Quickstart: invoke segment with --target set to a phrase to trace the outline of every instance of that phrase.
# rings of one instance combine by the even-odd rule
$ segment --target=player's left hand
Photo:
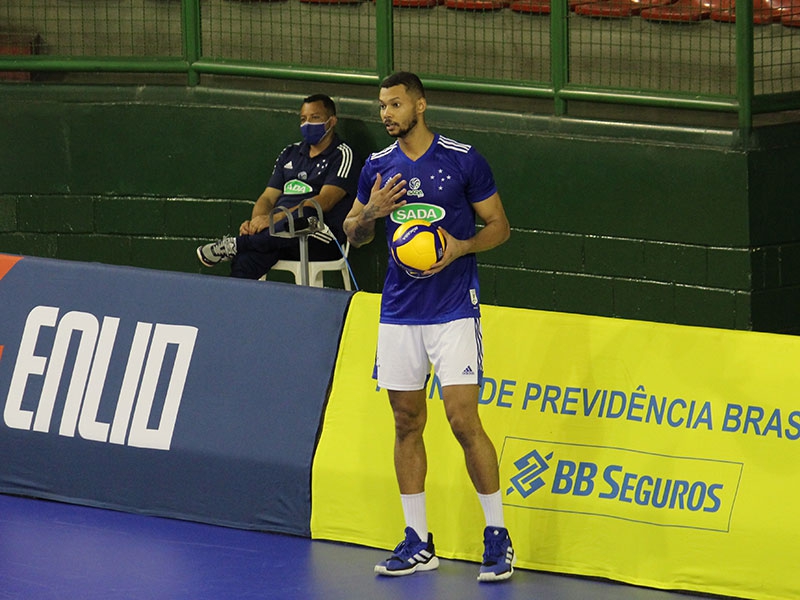
[[[424,276],[432,275],[441,271],[458,258],[469,252],[469,245],[465,240],[461,240],[454,237],[442,227],[439,227],[439,231],[443,234],[445,241],[445,248],[442,258],[422,274]]]

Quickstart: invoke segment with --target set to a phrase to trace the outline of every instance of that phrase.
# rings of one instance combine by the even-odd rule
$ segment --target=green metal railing
[[[106,0],[102,3],[60,4],[58,0],[5,0],[0,6],[0,72],[32,73],[35,78],[47,73],[82,72],[184,73],[190,86],[198,85],[205,74],[363,84],[374,84],[396,68],[418,71],[430,89],[551,99],[553,115],[567,115],[570,103],[581,101],[737,113],[740,128],[750,129],[754,114],[800,108],[800,28],[753,24],[753,0],[738,0],[735,23],[705,21],[680,25],[647,21],[640,17],[601,19],[574,14],[565,0],[553,0],[548,14],[527,14],[497,0],[483,0],[487,10],[459,10],[440,4],[424,8],[395,8],[390,0],[279,0],[268,2],[245,2],[238,0]]]

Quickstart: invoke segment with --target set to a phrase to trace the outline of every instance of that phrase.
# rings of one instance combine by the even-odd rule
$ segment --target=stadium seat
[[[770,5],[767,0],[753,0],[753,23],[759,25],[764,25],[780,21],[780,16],[776,17]],[[736,15],[735,0],[730,0],[725,5],[715,10],[711,11],[710,17],[712,21],[732,23],[736,22]]]
[[[320,4],[355,4],[363,2],[365,0],[300,0],[301,3]]]
[[[785,26],[792,27],[800,27],[800,5],[794,4],[792,7],[782,14],[781,20],[781,24]]]
[[[41,43],[41,37],[37,34],[4,32],[0,32],[0,55],[5,56],[21,56],[38,54]],[[0,80],[30,81],[31,77],[31,73],[27,71],[2,71],[0,74]]]
[[[510,5],[510,9],[515,12],[531,14],[546,15],[551,13],[551,5],[550,0],[514,0]]]
[[[599,2],[593,2],[586,4],[580,4],[576,6],[574,12],[581,15],[588,16],[606,18],[626,18],[639,15],[642,10],[652,7],[671,4],[672,0],[603,0]]]
[[[551,10],[551,0],[513,0],[510,5],[511,10],[516,12],[523,13],[545,15],[550,14]],[[568,6],[570,11],[574,11],[576,7],[581,4],[585,4],[597,1],[595,0],[569,0]]]
[[[771,8],[774,17],[776,17],[776,21],[780,20],[782,21],[784,17],[793,17],[791,16],[800,14],[800,0],[766,0]]]
[[[343,247],[343,257],[335,260],[323,261],[308,261],[309,273],[309,286],[319,288],[324,287],[323,282],[323,274],[327,271],[339,271],[343,279],[344,288],[349,291],[352,289],[347,258],[349,256],[350,244],[348,240]],[[296,285],[302,283],[301,260],[280,260],[273,266],[271,270],[279,270],[291,272],[294,276]]]
[[[598,1],[596,0],[569,0],[568,6],[570,11],[575,11],[576,7],[580,5],[592,3]]]
[[[675,4],[666,5],[648,8],[641,11],[640,15],[643,19],[647,20],[663,22],[693,22],[708,19],[712,10],[709,0],[679,0]]]
[[[438,0],[393,0],[392,3],[394,7],[407,8],[431,8],[443,3]]]
[[[511,4],[506,0],[445,0],[445,7],[452,9],[475,11],[492,11],[502,9]]]
[[[444,0],[392,0],[393,7],[408,8],[431,8],[444,3]],[[376,0],[370,0],[374,3]]]

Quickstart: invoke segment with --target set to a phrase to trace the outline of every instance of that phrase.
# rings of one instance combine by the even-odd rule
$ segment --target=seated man
[[[356,161],[352,149],[334,133],[337,120],[335,102],[325,94],[315,94],[304,99],[300,113],[300,129],[304,141],[288,145],[278,157],[271,177],[266,188],[254,205],[250,219],[241,224],[238,237],[227,236],[197,248],[196,252],[201,264],[211,267],[222,261],[231,260],[231,275],[235,277],[257,279],[266,274],[279,259],[299,259],[299,237],[287,238],[269,235],[269,214],[275,207],[284,207],[295,214],[301,203],[308,199],[315,199],[323,209],[325,223],[341,244],[346,238],[342,226],[356,193],[360,164]],[[341,252],[334,241],[327,242],[308,237],[309,260],[333,260],[341,257]],[[285,214],[279,211],[274,217],[276,230],[286,230]],[[302,210],[305,217],[316,216],[316,208],[309,204]]]

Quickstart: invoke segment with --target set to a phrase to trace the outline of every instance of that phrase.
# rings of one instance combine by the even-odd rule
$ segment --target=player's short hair
[[[424,87],[419,77],[413,73],[405,71],[400,71],[386,77],[381,84],[381,88],[389,88],[398,85],[403,85],[410,94],[423,98],[425,97]]]
[[[317,102],[321,102],[330,116],[336,115],[336,106],[333,100],[329,96],[324,94],[319,93],[310,95],[303,99],[304,104]]]

